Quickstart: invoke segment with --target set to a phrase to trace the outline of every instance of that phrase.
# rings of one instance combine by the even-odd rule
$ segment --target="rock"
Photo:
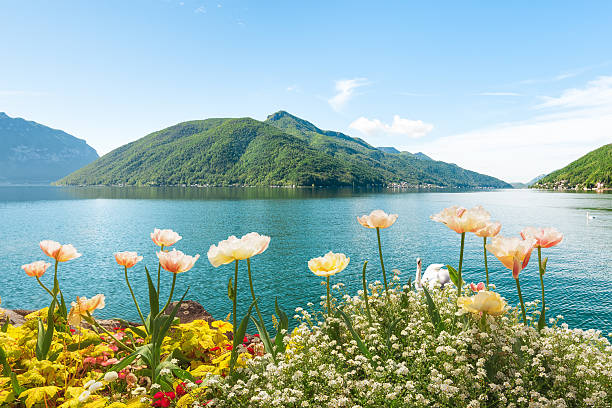
[[[25,320],[24,316],[30,313],[32,311],[17,310],[13,310],[3,309],[0,313],[0,322],[4,323],[8,317],[9,324],[16,326],[20,326],[24,324],[26,320]]]
[[[176,316],[180,319],[180,323],[189,323],[195,320],[203,320],[208,322],[212,322],[215,320],[211,314],[206,311],[202,305],[195,301],[189,300],[183,301],[178,310]],[[164,312],[164,314],[169,315],[178,302],[171,302],[167,309]]]

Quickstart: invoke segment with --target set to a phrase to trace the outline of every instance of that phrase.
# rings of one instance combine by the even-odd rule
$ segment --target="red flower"
[[[254,334],[254,337],[260,337],[260,335],[258,334]]]
[[[196,380],[195,383],[199,385],[203,383],[203,380],[199,379],[201,380]]]
[[[160,391],[155,394],[154,394],[153,398],[155,399],[159,399],[164,397],[164,392]]]
[[[171,400],[175,398],[176,396],[175,392],[169,391],[171,392],[166,392],[165,395],[167,398],[171,399]]]
[[[228,345],[227,347],[226,345],[226,350],[233,350],[233,346],[232,345]]]
[[[176,393],[178,397],[182,396],[186,394],[185,387],[186,385],[184,381],[176,386]]]
[[[214,347],[208,350],[211,351],[216,351],[220,350],[220,347],[216,346],[217,347]]]
[[[254,355],[254,349],[251,347],[247,347],[247,351],[251,354]]]
[[[243,343],[247,343],[248,341],[248,337],[246,336],[244,336]]]

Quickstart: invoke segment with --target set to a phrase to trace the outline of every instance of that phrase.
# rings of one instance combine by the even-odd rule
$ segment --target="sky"
[[[293,1],[115,0],[96,1],[0,0],[0,111],[60,129],[85,140],[101,154],[155,131],[183,121],[213,117],[251,117],[262,120],[272,113],[283,109],[326,129],[342,131],[377,146],[393,146],[403,151],[418,152],[511,182],[527,180],[562,167],[591,150],[612,141],[612,1],[413,2],[359,1]]]

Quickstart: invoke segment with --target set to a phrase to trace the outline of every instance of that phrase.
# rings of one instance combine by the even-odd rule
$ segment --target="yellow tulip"
[[[328,277],[332,276],[346,268],[350,261],[350,258],[346,257],[346,255],[341,253],[334,253],[330,251],[324,256],[311,259],[308,263],[308,267],[315,275],[323,277]]]
[[[387,214],[382,210],[374,210],[368,215],[364,215],[360,217],[357,217],[358,222],[363,226],[367,228],[381,228],[381,229],[389,227],[394,224],[398,217],[398,214]]]
[[[477,206],[473,208],[469,209],[457,206],[453,206],[443,210],[439,213],[435,214],[430,217],[433,220],[444,224],[449,228],[458,233],[475,232],[485,227],[490,219],[490,214],[481,206]]]
[[[507,304],[503,298],[498,293],[490,291],[483,290],[470,297],[461,296],[457,300],[457,304],[464,312],[475,313],[485,313],[494,316],[498,316],[504,314],[507,309]]]

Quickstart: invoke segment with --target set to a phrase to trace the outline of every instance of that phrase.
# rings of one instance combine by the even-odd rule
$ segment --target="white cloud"
[[[543,97],[544,102],[537,106],[539,108],[579,108],[599,106],[612,106],[612,76],[602,76],[592,81],[588,82],[584,88],[574,88],[565,90],[559,97]]]
[[[295,85],[295,84],[287,87],[286,90],[289,92],[299,92],[300,90],[300,89],[299,85]]]
[[[197,8],[193,11],[198,14],[206,13],[206,8],[203,6],[201,6]]]
[[[355,78],[353,79],[337,80],[335,83],[335,89],[337,92],[337,94],[327,101],[334,110],[338,111],[352,98],[354,94],[354,90],[360,87],[364,86],[368,84],[367,78]]]
[[[521,94],[512,92],[482,92],[475,95],[480,96],[521,96]]]
[[[349,128],[356,130],[367,136],[370,140],[375,138],[379,142],[393,141],[397,144],[397,140],[388,136],[404,136],[408,138],[419,138],[424,136],[433,129],[433,125],[419,120],[413,120],[402,118],[398,115],[395,115],[391,124],[384,123],[378,119],[370,119],[363,117],[358,118],[349,125]]]

